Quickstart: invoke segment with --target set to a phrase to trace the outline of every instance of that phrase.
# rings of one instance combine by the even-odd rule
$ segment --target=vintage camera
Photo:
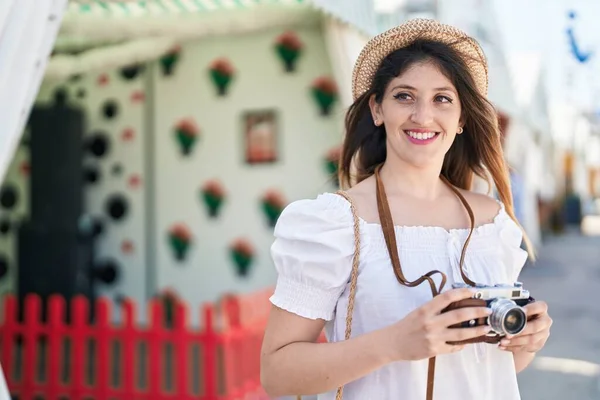
[[[483,341],[491,343],[497,343],[504,335],[515,335],[521,332],[525,329],[527,322],[527,316],[522,307],[534,301],[530,295],[528,290],[523,289],[522,282],[516,282],[513,284],[499,284],[492,286],[478,284],[474,286],[468,285],[464,283],[456,283],[451,286],[455,289],[462,288],[470,288],[476,290],[472,298],[456,302],[450,305],[445,311],[449,311],[453,309],[476,306],[484,306],[490,308],[492,312],[489,317],[464,322],[452,327],[470,327],[482,325],[489,325],[491,330],[486,337],[479,338],[474,342]]]

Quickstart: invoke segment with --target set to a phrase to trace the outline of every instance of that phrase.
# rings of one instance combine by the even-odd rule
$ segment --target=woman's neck
[[[392,160],[388,159],[382,167],[379,174],[386,191],[388,195],[400,194],[424,200],[435,200],[446,190],[445,185],[440,178],[441,166],[433,166],[429,168],[424,168],[416,167],[399,160]]]

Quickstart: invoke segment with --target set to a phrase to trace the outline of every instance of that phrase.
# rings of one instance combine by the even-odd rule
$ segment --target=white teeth
[[[433,138],[436,134],[435,132],[425,132],[427,133],[409,131],[405,131],[409,136],[415,139],[420,140],[425,140]]]

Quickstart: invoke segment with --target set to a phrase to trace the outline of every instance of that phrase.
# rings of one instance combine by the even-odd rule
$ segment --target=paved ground
[[[520,277],[525,286],[535,298],[546,301],[549,305],[549,311],[554,321],[550,338],[547,344],[531,367],[518,376],[523,400],[558,400],[569,399],[586,400],[600,400],[600,236],[588,237],[571,233],[558,237],[550,238],[539,252],[539,260],[533,265],[526,267]]]

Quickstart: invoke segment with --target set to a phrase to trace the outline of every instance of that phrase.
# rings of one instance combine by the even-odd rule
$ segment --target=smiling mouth
[[[440,132],[430,131],[423,132],[421,131],[415,131],[405,130],[404,132],[411,140],[411,142],[424,143],[422,144],[430,142],[434,140],[439,136]]]

